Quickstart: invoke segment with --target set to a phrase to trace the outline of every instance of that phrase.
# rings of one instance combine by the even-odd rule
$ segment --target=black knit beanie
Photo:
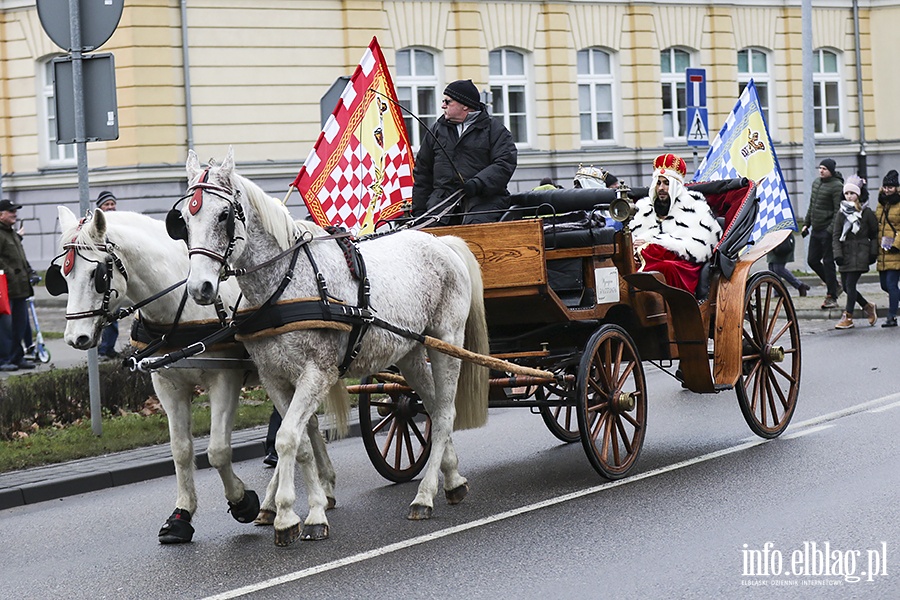
[[[477,88],[471,80],[457,80],[447,85],[444,94],[452,99],[457,101],[475,110],[481,110],[481,104],[480,95]]]
[[[893,186],[894,187],[900,187],[900,175],[898,175],[898,171],[892,169],[884,176],[882,185],[885,187]]]
[[[105,190],[100,192],[96,201],[96,206],[99,207],[105,202],[111,199],[113,202],[117,202],[117,199],[113,193]]]
[[[829,158],[826,158],[820,161],[819,166],[823,166],[829,171],[831,175],[834,175],[836,170],[836,164],[834,160]]]

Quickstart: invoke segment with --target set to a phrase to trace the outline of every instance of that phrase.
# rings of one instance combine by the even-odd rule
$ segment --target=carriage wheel
[[[581,439],[590,462],[601,475],[610,479],[624,478],[636,462],[645,436],[647,403],[646,382],[642,365],[635,345],[628,333],[619,326],[606,324],[592,335],[581,358],[577,381],[577,413]]]
[[[800,384],[801,364],[800,331],[795,309],[784,283],[772,273],[764,272],[756,275],[748,282],[745,300],[742,350],[743,362],[742,373],[736,385],[737,398],[744,418],[753,432],[762,438],[775,438],[786,429],[795,409]]]
[[[559,440],[566,443],[572,443],[580,440],[580,434],[575,406],[571,404],[565,405],[556,404],[552,406],[540,406],[539,411],[541,416],[550,432]],[[536,393],[537,398],[542,401],[553,400],[554,402],[571,397],[574,385],[558,384],[546,384],[539,387]],[[574,369],[566,368],[564,372],[572,371]]]
[[[377,472],[390,481],[397,483],[410,481],[419,474],[427,462],[431,448],[431,420],[418,396],[413,392],[395,392],[372,395],[367,392],[361,392],[358,399],[361,436],[368,455]],[[359,383],[371,383],[374,379],[366,377]]]

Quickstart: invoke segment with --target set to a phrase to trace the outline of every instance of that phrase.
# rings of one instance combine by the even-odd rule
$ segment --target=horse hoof
[[[256,518],[253,522],[255,526],[269,526],[273,525],[276,517],[276,512],[274,511],[264,509],[260,510]]]
[[[327,501],[326,510],[331,510],[335,508],[336,506],[336,499],[333,497],[327,497]]]
[[[258,496],[254,490],[245,490],[244,496],[239,502],[235,503],[228,502],[230,512],[235,520],[241,523],[249,523],[254,522],[260,511],[260,504]]]
[[[300,537],[300,524],[298,523],[293,526],[283,530],[275,529],[275,545],[281,547],[285,547],[290,545]]]
[[[418,504],[412,504],[409,509],[408,520],[426,520],[431,518],[433,511],[432,507]]]
[[[445,494],[448,504],[453,505],[460,503],[467,496],[469,489],[468,483],[464,483],[456,488],[449,490],[445,490]]]
[[[159,543],[166,544],[186,543],[191,542],[195,530],[190,523],[191,516],[188,511],[180,509],[176,509],[167,520],[158,533]]]
[[[314,524],[310,525],[304,525],[302,530],[301,539],[304,541],[319,541],[327,539],[329,536],[329,528],[327,524]]]

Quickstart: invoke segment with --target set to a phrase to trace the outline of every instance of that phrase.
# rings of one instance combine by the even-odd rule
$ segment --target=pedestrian
[[[830,158],[824,158],[819,165],[819,176],[812,184],[808,209],[801,232],[802,237],[810,236],[808,243],[808,264],[826,286],[827,293],[821,309],[837,308],[837,299],[840,295],[833,253],[833,224],[837,213],[843,200],[843,180],[840,173],[836,171],[836,162]]]
[[[268,425],[265,441],[265,451],[266,455],[263,460],[264,464],[269,467],[277,467],[278,457],[275,444],[278,430],[282,422],[282,416],[274,406]]]
[[[683,289],[693,294],[696,290],[701,268],[710,258],[723,232],[702,194],[688,191],[683,184],[687,166],[684,160],[673,154],[665,154],[656,158],[653,164],[654,169],[648,196],[635,202],[635,214],[630,223],[636,254],[641,262],[641,271],[662,271],[668,285]]]
[[[534,187],[532,191],[546,191],[551,190],[562,189],[562,186],[556,185],[551,177],[545,177],[540,181],[538,186]]]
[[[119,355],[115,348],[119,333],[119,326],[118,321],[113,321],[102,329],[100,342],[98,348],[98,354],[101,359],[116,359]],[[117,199],[115,195],[108,191],[103,191],[99,193],[96,204],[99,209],[105,212],[116,211],[117,207]]]
[[[869,270],[869,265],[875,262],[878,256],[877,235],[878,227],[875,215],[869,207],[861,203],[860,199],[865,181],[857,178],[848,178],[848,182],[843,187],[844,199],[836,216],[833,227],[833,249],[834,259],[839,268],[846,297],[845,309],[839,322],[835,325],[835,329],[848,329],[854,327],[852,317],[854,305],[858,303],[863,310],[871,327],[877,322],[877,310],[875,305],[864,298],[857,288],[861,275]]]
[[[768,265],[768,269],[782,279],[787,283],[797,289],[801,297],[807,296],[810,286],[801,281],[788,269],[786,265],[794,260],[795,244],[794,234],[792,232],[787,238],[767,254]]]
[[[621,184],[618,178],[610,172],[606,171],[604,177],[604,182],[608,189],[615,189],[619,188]]]
[[[16,230],[17,210],[23,207],[8,200],[1,200],[0,205],[0,269],[6,274],[8,293],[10,304],[10,315],[4,316],[0,325],[0,371],[15,371],[21,369],[34,369],[36,365],[25,358],[26,335],[29,330],[27,299],[34,294],[31,279],[32,269],[26,258],[20,235]]]
[[[497,222],[509,205],[508,184],[517,165],[517,150],[512,135],[501,120],[490,116],[482,102],[477,88],[471,80],[458,80],[447,85],[442,102],[443,114],[430,129],[432,134],[424,137],[415,161],[412,205],[413,217],[422,217],[426,212],[439,215],[444,200],[459,190],[464,190],[462,224]],[[455,222],[449,215],[440,219],[440,224],[446,225]]]
[[[878,199],[878,205],[875,213],[878,226],[878,236],[880,244],[879,253],[876,265],[879,275],[881,289],[888,293],[889,300],[888,315],[881,327],[897,327],[897,321],[898,303],[900,303],[900,238],[897,234],[900,224],[900,177],[897,170],[891,170],[884,176]]]

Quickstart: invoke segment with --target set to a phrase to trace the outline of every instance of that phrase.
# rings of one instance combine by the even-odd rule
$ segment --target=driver
[[[663,274],[668,285],[683,289],[693,294],[696,288],[701,267],[712,255],[714,249],[721,237],[722,231],[704,197],[700,193],[688,191],[684,186],[686,167],[685,161],[674,154],[665,154],[656,158],[653,164],[654,170],[648,196],[635,202],[636,213],[630,224],[636,252],[642,264],[640,271],[659,271]]]

